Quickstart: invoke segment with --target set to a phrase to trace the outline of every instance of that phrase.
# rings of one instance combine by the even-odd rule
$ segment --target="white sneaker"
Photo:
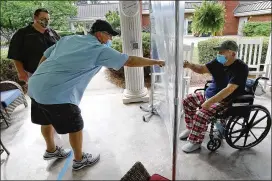
[[[185,144],[182,148],[182,149],[185,153],[189,153],[197,150],[201,148],[201,144],[196,144],[189,142]]]
[[[73,167],[72,165],[73,170],[77,170],[76,171],[81,169],[87,166],[91,166],[98,162],[100,158],[100,154],[93,155],[88,153],[83,153],[82,160],[80,161],[75,161],[74,159],[73,163]]]
[[[187,139],[191,131],[192,130],[185,129],[187,130],[182,131],[179,136],[180,139],[182,140]]]
[[[45,151],[44,156],[43,155],[44,160],[49,160],[57,158],[60,159],[68,157],[71,153],[71,149],[63,149],[62,147],[56,146],[56,150],[53,152],[51,152]]]

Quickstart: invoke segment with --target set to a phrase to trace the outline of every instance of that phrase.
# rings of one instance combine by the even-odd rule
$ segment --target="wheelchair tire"
[[[258,144],[266,137],[270,130],[271,126],[271,117],[269,112],[264,106],[258,105],[250,105],[249,107],[249,111],[247,115],[248,116],[236,116],[230,117],[227,123],[225,133],[225,138],[227,143],[233,148],[241,150],[246,149],[252,148]],[[252,131],[256,129],[261,129],[263,130],[260,136],[258,138]],[[263,123],[259,126],[263,126],[261,127],[257,127],[258,123]],[[253,141],[249,143],[247,141],[252,138]],[[241,129],[237,129],[240,125]],[[243,141],[240,139],[244,137]],[[256,116],[259,115],[259,118]],[[239,135],[236,134],[238,133]]]
[[[210,140],[207,145],[208,150],[212,151],[216,151],[221,145],[221,139],[217,138],[213,138],[215,139]]]

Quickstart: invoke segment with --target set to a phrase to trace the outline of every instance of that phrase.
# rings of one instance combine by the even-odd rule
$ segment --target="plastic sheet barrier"
[[[150,9],[151,33],[151,57],[154,59],[160,59],[166,61],[166,66],[162,68],[154,66],[152,70],[153,80],[152,86],[154,87],[153,94],[153,104],[157,112],[164,122],[169,136],[170,146],[171,150],[173,147],[173,130],[175,113],[174,111],[175,103],[174,105],[175,95],[175,86],[179,86],[179,89],[182,90],[182,79],[179,79],[180,83],[177,85],[175,85],[176,74],[175,65],[175,58],[176,38],[179,38],[179,49],[183,49],[183,34],[184,7],[184,3],[180,1],[179,10],[180,15],[179,22],[181,22],[176,25],[175,20],[176,19],[175,12],[175,1],[150,1],[151,4]],[[179,51],[179,59],[180,75],[182,78],[183,67],[182,69],[183,61],[183,55],[182,51]],[[176,27],[179,26],[180,33],[176,37],[175,33]],[[182,94],[182,91],[179,92],[179,98]],[[181,105],[179,110],[181,111]]]

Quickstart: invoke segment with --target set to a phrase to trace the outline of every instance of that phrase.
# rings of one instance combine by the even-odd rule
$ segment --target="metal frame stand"
[[[152,67],[150,68],[151,70],[151,84],[150,99],[150,103],[147,105],[142,105],[141,104],[140,109],[146,112],[148,112],[147,114],[143,115],[143,121],[145,122],[149,122],[152,116],[154,115],[158,115],[157,110],[154,104],[154,83],[153,85],[155,77],[155,76],[152,72]]]
[[[3,144],[0,138],[0,144],[2,148],[0,148],[0,156],[5,151],[7,154],[10,155],[10,153]],[[3,149],[2,149],[3,148]]]

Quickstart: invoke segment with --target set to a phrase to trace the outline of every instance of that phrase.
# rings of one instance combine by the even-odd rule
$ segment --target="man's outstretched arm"
[[[184,61],[184,68],[188,68],[197,73],[200,74],[210,73],[210,72],[207,67],[206,65],[202,65],[190,63],[188,61]]]
[[[142,57],[134,56],[129,56],[129,58],[125,64],[125,66],[132,67],[139,67],[150,66],[155,65],[164,66],[165,64],[165,62],[160,60],[156,60]]]

